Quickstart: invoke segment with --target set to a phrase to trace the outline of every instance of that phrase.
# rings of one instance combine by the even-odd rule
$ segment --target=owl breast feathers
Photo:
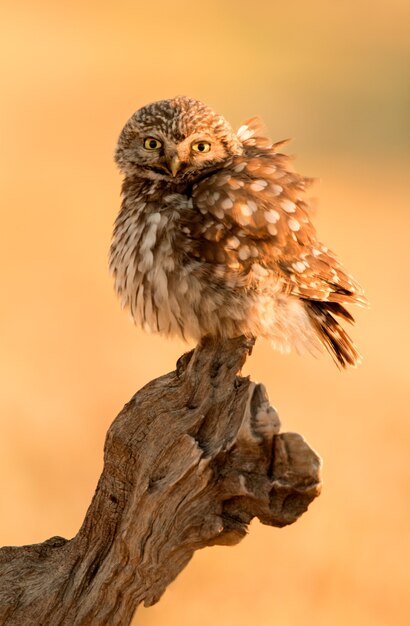
[[[137,111],[126,124],[120,136],[116,152],[116,161],[124,175],[122,206],[116,221],[110,255],[110,266],[122,306],[128,308],[136,323],[151,331],[198,340],[205,335],[226,338],[242,335],[268,338],[276,349],[286,352],[292,348],[314,352],[323,345],[339,365],[355,365],[361,357],[337,318],[354,322],[344,303],[366,304],[363,291],[345,270],[332,252],[318,241],[303,194],[310,181],[293,171],[288,157],[280,152],[281,143],[274,144],[264,135],[260,122],[255,118],[247,122],[235,134],[224,118],[202,103],[183,96],[151,104]]]

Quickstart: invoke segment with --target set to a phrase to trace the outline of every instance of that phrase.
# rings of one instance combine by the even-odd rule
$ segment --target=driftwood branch
[[[243,337],[217,344],[206,339],[192,352],[180,358],[176,370],[149,383],[131,399],[109,428],[105,444],[104,469],[82,527],[72,540],[54,537],[41,544],[18,547],[5,547],[0,550],[0,625],[49,626],[128,625],[138,604],[151,605],[157,601],[168,585],[186,565],[196,549],[217,544],[235,544],[245,536],[249,522],[256,516],[262,523],[280,527],[295,522],[320,491],[320,459],[299,434],[291,433],[278,434],[280,425],[276,412],[270,407],[264,387],[238,375],[251,346]]]

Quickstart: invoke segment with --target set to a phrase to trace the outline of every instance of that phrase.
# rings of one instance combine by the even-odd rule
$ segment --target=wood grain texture
[[[18,547],[5,547],[0,550],[0,625],[77,626],[99,625],[124,626],[129,624],[137,606],[142,602],[146,607],[157,602],[168,585],[188,563],[196,549],[217,544],[233,545],[245,536],[249,522],[256,516],[262,523],[280,527],[294,522],[320,492],[320,459],[299,434],[279,433],[280,425],[276,412],[269,404],[264,387],[238,375],[252,344],[243,337],[217,343],[205,338],[197,348],[179,359],[176,370],[147,384],[125,406],[108,430],[104,453],[104,468],[94,496],[78,534],[70,540],[55,536],[41,544]]]

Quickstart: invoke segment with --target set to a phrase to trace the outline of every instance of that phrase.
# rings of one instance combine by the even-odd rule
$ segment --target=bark
[[[320,491],[320,459],[298,433],[279,433],[280,423],[275,410],[270,406],[264,387],[238,375],[252,344],[243,337],[221,343],[206,339],[192,352],[185,355],[178,361],[176,370],[149,383],[129,401],[110,427],[105,441],[104,468],[81,529],[72,540],[54,537],[41,544],[17,547],[5,547],[0,550],[0,625],[73,626],[128,626],[138,604],[149,606],[157,602],[168,585],[188,563],[196,549],[218,544],[233,545],[245,537],[249,523],[255,516],[264,524],[280,527],[295,522]]]

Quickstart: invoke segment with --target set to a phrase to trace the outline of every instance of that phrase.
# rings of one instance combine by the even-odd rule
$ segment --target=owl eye
[[[162,143],[157,139],[152,137],[149,137],[144,140],[144,148],[148,150],[157,150],[162,147]]]
[[[211,147],[210,143],[206,141],[200,141],[193,144],[192,145],[192,150],[196,152],[202,153],[206,153],[210,151]]]

